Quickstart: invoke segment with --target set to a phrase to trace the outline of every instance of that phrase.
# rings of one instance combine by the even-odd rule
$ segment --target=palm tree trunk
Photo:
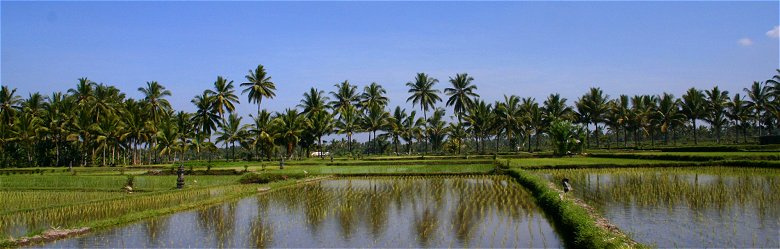
[[[624,126],[622,127],[623,133],[623,144],[624,148],[626,148],[628,147],[628,143],[629,135],[628,137],[629,132],[628,127]],[[619,137],[619,134],[618,135]]]
[[[721,134],[720,129],[721,131],[720,125],[716,125],[718,126],[715,126],[716,130],[716,136],[717,144],[720,144],[721,142],[721,138],[720,140]]]
[[[371,132],[369,132],[368,142],[367,144],[369,148],[369,154],[371,154],[373,149],[370,147],[372,147],[371,138]]]
[[[325,159],[324,158],[322,147],[322,143],[321,139],[322,135],[318,136],[319,152],[319,154],[321,159]]]
[[[374,147],[373,149],[376,154],[378,146],[377,142],[376,135],[376,130],[373,131],[374,143]]]
[[[397,136],[394,136],[394,141],[395,153],[397,157],[399,155],[398,150],[398,144],[399,140]]]
[[[600,130],[597,122],[594,121],[595,131],[595,136],[596,144],[596,148],[597,150],[600,146],[599,134]]]
[[[424,123],[425,131],[423,136],[425,140],[424,143],[424,150],[423,155],[424,157],[427,152],[428,138],[428,127],[427,110],[425,109],[423,109],[424,113]]]
[[[696,119],[694,118],[693,120],[692,118],[693,128],[694,144],[697,145],[697,134]]]

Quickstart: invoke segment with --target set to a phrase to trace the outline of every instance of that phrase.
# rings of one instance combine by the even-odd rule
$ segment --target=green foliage
[[[550,135],[554,144],[554,154],[558,156],[581,152],[585,135],[581,126],[576,126],[569,121],[565,120],[556,120],[551,123],[549,130]]]
[[[556,222],[563,231],[563,235],[566,240],[570,242],[573,248],[622,248],[631,246],[629,239],[610,232],[597,226],[594,220],[584,208],[579,206],[571,200],[561,198],[558,192],[550,188],[547,181],[533,174],[520,170],[511,170],[507,173],[531,191],[539,204],[547,213],[551,215]]]
[[[134,178],[136,178],[132,175],[127,175],[126,185],[125,183],[125,185],[132,188],[133,186],[134,188]]]

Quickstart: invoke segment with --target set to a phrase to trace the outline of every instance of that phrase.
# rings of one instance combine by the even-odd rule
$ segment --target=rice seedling
[[[641,242],[662,247],[678,246],[683,247],[778,247],[777,232],[780,226],[776,221],[780,219],[780,180],[780,170],[771,169],[709,167],[707,168],[657,168],[565,170],[545,170],[537,172],[553,182],[558,182],[565,177],[571,179],[575,190],[573,194],[594,206],[605,216],[622,228],[631,233]]]
[[[472,175],[462,176],[343,177],[281,189],[193,211],[178,213],[165,217],[167,221],[152,229],[141,223],[119,228],[110,233],[100,233],[79,238],[77,244],[68,240],[47,245],[53,247],[67,247],[71,245],[86,247],[102,246],[107,247],[233,247],[488,247],[562,247],[562,241],[535,203],[532,195],[507,176]],[[179,228],[187,225],[186,232]]]

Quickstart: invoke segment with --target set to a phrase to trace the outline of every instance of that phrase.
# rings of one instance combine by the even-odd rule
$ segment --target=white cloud
[[[780,26],[775,26],[774,28],[766,32],[766,35],[772,38],[779,38],[780,36]]]
[[[737,41],[738,43],[739,44],[743,46],[750,46],[754,43],[753,42],[751,39],[747,38],[742,38]]]

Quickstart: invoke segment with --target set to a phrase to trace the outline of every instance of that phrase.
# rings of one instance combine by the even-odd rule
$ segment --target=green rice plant
[[[558,192],[550,188],[547,181],[531,173],[519,169],[509,170],[509,175],[531,191],[538,202],[560,225],[564,231],[564,235],[572,244],[575,248],[609,248],[642,247],[642,245],[633,243],[630,239],[622,235],[611,232],[596,225],[594,219],[584,208],[577,205],[571,200],[561,198]]]
[[[0,207],[0,214],[15,212],[22,210],[45,208],[51,206],[55,206],[66,205],[90,201],[119,197],[125,195],[119,192],[85,191],[53,191],[49,190],[43,191],[32,191],[28,190],[18,191],[6,191],[4,190],[0,192],[0,203],[4,203]]]
[[[105,200],[100,200],[72,205],[58,206],[28,210],[17,212],[0,214],[0,237],[15,236],[21,236],[19,226],[23,232],[32,229],[52,227],[72,227],[86,221],[108,219],[130,213],[156,209],[209,199],[218,197],[227,193],[235,192],[246,188],[239,185],[217,187],[189,189],[178,191],[171,191],[142,195],[125,195],[121,198],[117,198]],[[221,190],[216,192],[213,190]]]

